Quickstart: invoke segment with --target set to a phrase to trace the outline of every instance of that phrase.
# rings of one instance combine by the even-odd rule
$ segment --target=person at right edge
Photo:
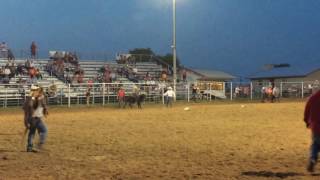
[[[310,129],[311,129],[311,138],[312,138],[310,150],[310,157],[309,162],[307,167],[307,171],[312,172],[314,172],[314,169],[318,159],[318,154],[320,150],[320,92],[319,90],[313,94],[308,100],[305,107],[304,118],[304,122],[306,123],[306,127]]]

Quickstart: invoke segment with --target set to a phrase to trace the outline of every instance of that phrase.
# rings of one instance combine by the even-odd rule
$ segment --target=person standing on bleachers
[[[167,72],[166,71],[162,71],[161,78],[162,81],[167,81]]]
[[[182,73],[183,81],[184,82],[188,81],[187,80],[187,73],[185,69],[184,69]]]
[[[0,43],[0,58],[7,58],[8,57],[7,53],[8,51],[8,47],[6,43],[7,42],[4,42]]]
[[[37,53],[37,46],[35,42],[33,41],[30,47],[31,53],[31,57],[32,59],[36,59]]]
[[[11,49],[8,49],[7,51],[8,55],[7,53],[7,58],[9,62],[10,63],[14,62],[15,58],[15,57]]]

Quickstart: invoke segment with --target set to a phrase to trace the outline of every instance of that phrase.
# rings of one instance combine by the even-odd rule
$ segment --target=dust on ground
[[[305,170],[307,162],[310,140],[310,132],[306,129],[303,120],[304,102],[271,103],[230,104],[188,104],[189,110],[185,112],[183,103],[176,105],[172,108],[167,108],[160,106],[148,106],[141,110],[135,109],[96,108],[55,108],[50,111],[49,117],[45,120],[48,126],[48,137],[45,150],[38,153],[25,153],[25,144],[26,140],[22,141],[23,128],[22,111],[18,110],[1,111],[0,122],[0,179],[101,179],[244,179],[320,179],[318,174],[309,175]]]

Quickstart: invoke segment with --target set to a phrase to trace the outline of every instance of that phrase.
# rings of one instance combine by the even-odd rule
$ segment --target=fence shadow
[[[260,177],[275,178],[279,178],[284,179],[290,177],[306,176],[304,175],[306,174],[291,172],[279,172],[263,171],[249,171],[245,172],[241,172],[243,173],[241,175],[245,176]],[[314,174],[311,175],[314,176],[318,176],[320,175]]]

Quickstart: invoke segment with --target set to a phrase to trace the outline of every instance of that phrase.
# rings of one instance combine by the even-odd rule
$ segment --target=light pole
[[[173,53],[173,89],[176,95],[176,89],[177,73],[177,64],[176,59],[177,61],[176,46],[176,0],[173,0],[173,43],[172,47]]]

